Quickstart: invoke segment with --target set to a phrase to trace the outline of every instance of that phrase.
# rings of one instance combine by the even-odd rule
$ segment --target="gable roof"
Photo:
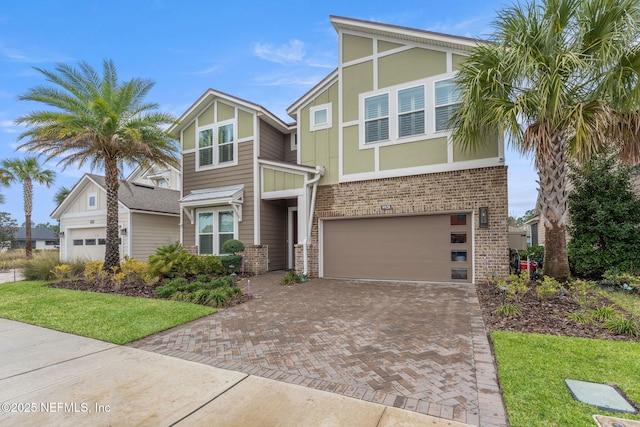
[[[296,123],[286,123],[261,105],[236,97],[214,89],[208,89],[178,120],[176,124],[172,125],[167,131],[175,137],[179,139],[180,135],[180,131],[186,127],[202,112],[203,108],[207,106],[217,98],[236,104],[248,109],[256,111],[258,117],[283,132],[287,133],[296,127]]]
[[[47,228],[31,228],[31,236],[32,240],[57,240],[56,234],[54,230]],[[14,234],[15,239],[20,240],[26,240],[26,227],[19,227],[17,231]]]
[[[344,30],[358,32],[380,37],[387,37],[417,43],[436,46],[449,49],[468,51],[479,44],[488,43],[484,40],[429,31],[394,25],[356,19],[331,15],[330,20],[336,31]]]
[[[178,201],[180,197],[180,191],[150,186],[121,180],[118,192],[118,199],[120,203],[131,210],[146,212],[151,212],[175,215],[180,214]],[[65,200],[49,215],[53,218],[59,218],[66,207],[75,197],[90,181],[95,183],[105,191],[105,179],[103,176],[91,174],[85,174],[71,190]]]

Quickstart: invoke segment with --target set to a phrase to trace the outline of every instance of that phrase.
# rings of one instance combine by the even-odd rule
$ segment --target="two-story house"
[[[296,122],[287,124],[263,107],[210,88],[170,130],[180,140],[182,149],[181,242],[203,254],[218,254],[223,241],[234,237],[245,244],[246,269],[255,273],[291,267],[310,276],[394,280],[414,280],[469,283],[492,271],[499,275],[508,273],[507,178],[502,139],[496,136],[471,153],[462,150],[451,142],[448,120],[459,102],[453,78],[468,51],[481,41],[407,28],[334,16],[330,20],[339,35],[339,67],[289,107],[287,111]]]

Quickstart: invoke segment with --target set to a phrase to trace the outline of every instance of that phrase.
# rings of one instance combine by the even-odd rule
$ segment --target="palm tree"
[[[561,279],[570,275],[566,247],[567,199],[567,172],[569,159],[581,162],[608,146],[616,147],[621,160],[634,163],[640,160],[639,132],[640,128],[640,87],[638,83],[640,76],[640,0],[543,0],[539,2],[518,3],[499,12],[491,42],[477,46],[461,68],[457,80],[461,104],[452,119],[454,141],[464,148],[473,150],[501,128],[505,131],[509,143],[524,154],[533,154],[539,180],[538,206],[544,219],[545,233],[545,274]]]
[[[26,258],[32,258],[32,250],[31,219],[33,204],[33,182],[50,187],[55,178],[55,172],[48,169],[43,170],[35,157],[26,157],[23,159],[4,159],[1,164],[2,168],[0,178],[0,183],[5,186],[15,183],[22,183],[23,187],[23,191],[25,218],[26,246]]]
[[[52,71],[36,68],[52,86],[34,86],[18,99],[39,102],[55,109],[54,111],[37,111],[28,113],[16,120],[17,124],[26,125],[29,129],[19,136],[20,140],[27,140],[19,147],[47,155],[49,159],[56,157],[63,169],[71,165],[81,166],[88,162],[92,170],[99,167],[104,169],[107,198],[106,241],[104,269],[109,272],[120,265],[118,226],[118,188],[123,166],[147,165],[152,164],[177,166],[177,144],[162,126],[176,122],[172,115],[156,111],[159,105],[143,101],[145,97],[154,85],[153,81],[136,78],[123,82],[119,82],[116,68],[112,60],[104,60],[102,77],[87,63],[81,62],[78,69],[64,64],[59,65]]]
[[[66,198],[69,194],[71,190],[68,188],[64,186],[63,186],[58,189],[54,195],[54,202],[59,206]]]

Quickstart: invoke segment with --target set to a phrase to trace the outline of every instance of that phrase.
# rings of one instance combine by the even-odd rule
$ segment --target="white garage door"
[[[103,226],[96,228],[73,229],[68,232],[69,239],[69,254],[68,258],[72,260],[83,260],[104,261],[106,230]]]
[[[323,277],[394,280],[404,280],[469,283],[473,279],[472,274],[471,215],[466,213],[454,214],[361,218],[324,220],[322,233]]]

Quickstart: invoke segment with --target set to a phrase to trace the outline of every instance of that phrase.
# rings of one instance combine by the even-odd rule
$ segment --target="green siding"
[[[447,163],[447,138],[438,138],[434,139],[394,145],[381,147],[379,152],[380,170],[387,170],[436,164]]]
[[[462,62],[467,58],[464,56],[453,54],[452,57],[452,67],[453,71],[460,70]]]
[[[338,135],[339,130],[338,121],[338,85],[335,83],[316,96],[313,101],[303,108],[300,113],[298,127],[300,134],[301,163],[310,166],[325,166],[325,174],[320,181],[321,185],[338,182]],[[310,107],[328,103],[332,104],[332,127],[312,132],[310,130]]]
[[[265,192],[298,189],[304,187],[304,178],[302,175],[265,168],[263,172],[263,188]]]
[[[254,134],[254,115],[251,113],[242,110],[238,110],[238,137],[239,139],[252,137]]]
[[[198,117],[198,126],[202,127],[203,126],[209,125],[214,123],[214,106],[213,104],[210,106],[201,113]]]
[[[369,38],[345,34],[342,41],[342,51],[343,57],[342,61],[345,62],[369,56],[373,54],[373,40]]]
[[[446,53],[417,48],[414,48],[409,50],[385,56],[379,59],[379,65],[378,82],[379,88],[392,86],[419,79],[433,76],[447,72],[446,67]]]
[[[183,150],[190,150],[195,149],[196,145],[195,127],[195,121],[189,125],[183,130],[182,140]]]
[[[346,122],[358,120],[359,98],[360,93],[372,91],[374,89],[373,82],[373,61],[368,61],[363,63],[343,68],[342,74],[343,78],[343,121]]]
[[[352,126],[350,127],[344,128],[343,149],[343,167],[345,175],[350,174],[366,172],[373,172],[375,168],[374,163],[374,150],[370,149],[360,150],[358,140],[358,126]]]
[[[454,149],[453,158],[454,162],[460,161],[464,161],[498,157],[499,139],[498,137],[493,138],[485,144],[476,148],[475,150],[468,150],[464,151],[456,144],[454,144]]]
[[[234,119],[235,117],[235,108],[221,102],[217,102],[217,121],[219,122],[227,120]]]
[[[404,45],[380,40],[379,40],[377,45],[378,47],[378,52],[383,52],[405,46]]]

